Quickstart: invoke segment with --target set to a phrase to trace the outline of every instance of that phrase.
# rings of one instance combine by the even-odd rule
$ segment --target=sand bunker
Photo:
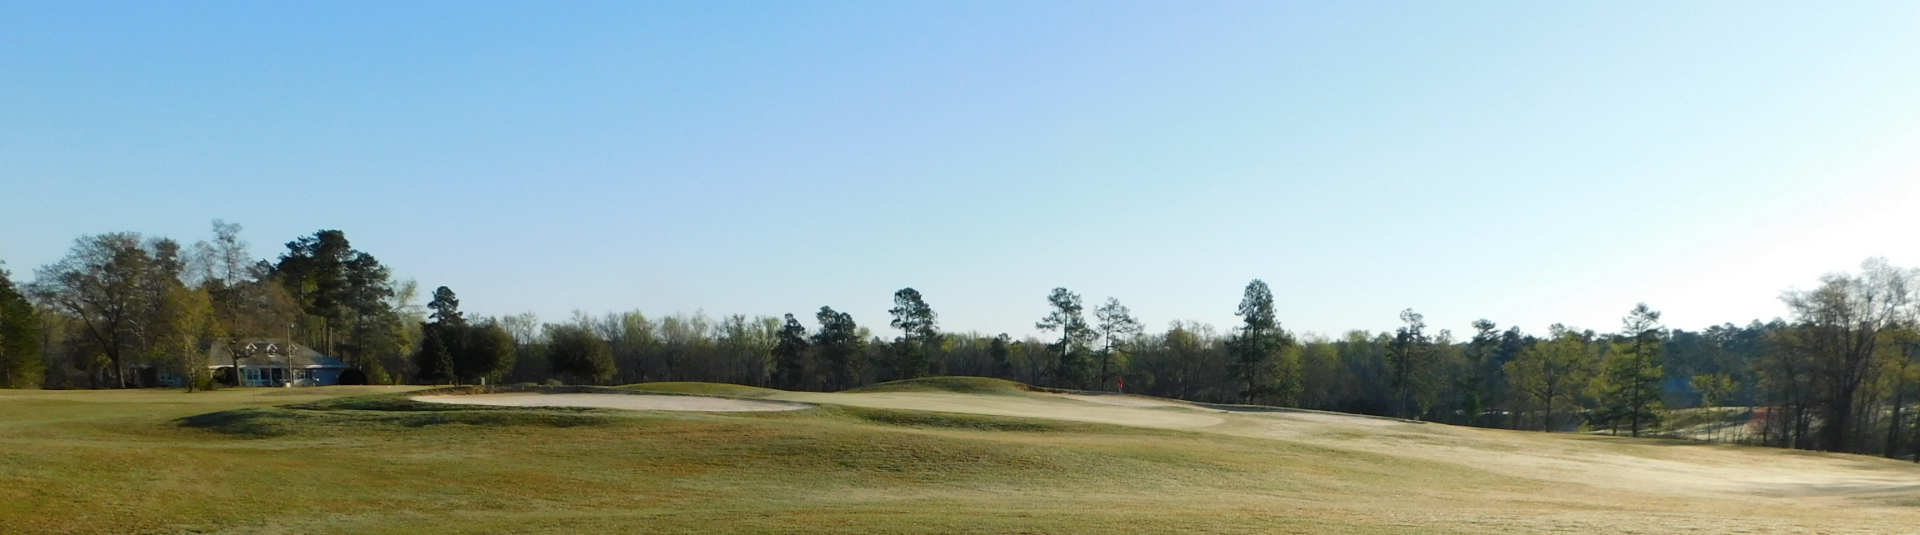
[[[1191,405],[1163,399],[1125,394],[1099,394],[1095,395],[1075,394],[1049,394],[1058,397],[1107,405],[1148,408],[1157,407],[1174,407],[1195,408]]]
[[[1102,403],[1085,403],[1062,396],[1001,396],[935,392],[821,393],[788,392],[780,395],[780,399],[876,408],[916,410],[1051,419],[1147,427],[1181,429],[1201,428],[1222,423],[1223,418],[1194,411],[1171,411],[1150,407],[1125,406]]]
[[[637,410],[694,411],[713,412],[774,411],[796,410],[811,407],[803,403],[670,395],[580,394],[509,393],[505,394],[445,395],[414,396],[411,400],[432,403],[525,407],[577,407]]]

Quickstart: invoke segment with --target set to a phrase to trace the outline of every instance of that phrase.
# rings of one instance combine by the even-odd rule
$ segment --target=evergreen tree
[[[37,314],[35,309],[14,286],[7,271],[0,269],[0,388],[27,388],[40,383],[44,369],[39,343],[36,337]]]
[[[267,274],[279,282],[307,316],[300,322],[308,345],[324,349],[324,353],[343,356],[353,367],[377,370],[381,351],[399,351],[404,344],[392,339],[407,321],[394,310],[395,289],[391,281],[391,271],[370,254],[353,249],[341,230],[322,230],[287,243],[287,252],[281,255],[276,263],[267,266]],[[449,337],[442,342],[456,341]]]
[[[1096,309],[1095,315],[1097,322],[1096,331],[1103,341],[1103,346],[1097,355],[1098,367],[1097,379],[1101,390],[1106,390],[1128,365],[1128,355],[1120,347],[1121,339],[1135,335],[1142,331],[1143,325],[1131,315],[1128,308],[1120,304],[1116,298],[1109,298],[1107,302]]]
[[[450,288],[443,286],[436,289],[433,300],[427,306],[434,312],[428,317],[433,321],[420,325],[424,339],[415,359],[419,381],[433,383],[444,381],[454,383],[477,377],[480,370],[469,342],[476,341],[463,315],[458,309],[459,300]]]
[[[1423,331],[1426,327],[1422,315],[1406,308],[1399,317],[1406,325],[1397,329],[1387,348],[1387,363],[1390,369],[1390,385],[1396,414],[1403,417],[1417,417],[1425,411],[1419,406],[1421,395],[1429,380],[1430,366],[1435,357],[1433,339]]]
[[[1604,421],[1616,427],[1623,423],[1628,426],[1631,436],[1637,437],[1642,429],[1658,426],[1664,412],[1661,394],[1665,376],[1663,364],[1665,329],[1659,322],[1660,314],[1641,302],[1623,320],[1623,330],[1614,342],[1612,354],[1607,358],[1598,392],[1601,404],[1599,415]]]
[[[813,344],[816,349],[816,361],[820,367],[819,379],[826,391],[838,391],[855,386],[859,375],[861,362],[859,358],[864,348],[865,343],[856,324],[850,314],[836,311],[824,305],[816,315],[821,326],[813,337]]]
[[[772,351],[774,362],[774,383],[780,388],[791,390],[803,389],[806,385],[808,363],[807,359],[810,346],[806,329],[792,314],[785,314],[783,327],[779,330],[776,343]]]
[[[903,335],[895,342],[893,368],[896,379],[910,379],[929,375],[932,354],[940,343],[936,323],[937,317],[918,291],[910,287],[901,289],[894,294],[895,307],[888,312],[893,316],[891,326],[903,330]]]
[[[437,384],[454,381],[457,377],[453,351],[446,339],[446,330],[430,324],[424,329],[422,342],[415,356],[415,365],[418,370],[416,377],[417,382],[428,384]]]
[[[1055,386],[1070,388],[1086,388],[1090,372],[1090,360],[1086,348],[1093,334],[1082,314],[1083,307],[1080,296],[1064,288],[1055,288],[1050,293],[1048,301],[1053,310],[1035,325],[1040,331],[1060,331],[1061,337],[1058,342],[1050,344],[1049,348],[1057,359],[1053,372]]]
[[[459,300],[454,292],[446,286],[441,286],[434,291],[432,299],[427,306],[432,312],[429,316],[435,323],[445,325],[464,326],[466,322],[463,313],[458,310]]]
[[[1249,403],[1282,394],[1282,368],[1279,356],[1292,343],[1287,334],[1280,328],[1275,315],[1273,296],[1268,285],[1256,278],[1248,284],[1236,314],[1243,318],[1243,325],[1226,342],[1229,359],[1227,373],[1239,390],[1239,397]]]

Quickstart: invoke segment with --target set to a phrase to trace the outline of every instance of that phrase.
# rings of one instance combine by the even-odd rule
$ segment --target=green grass
[[[1756,494],[1733,500],[1633,493],[1596,485],[1588,471],[1555,480],[1465,463],[1491,454],[1575,448],[1654,455],[1664,461],[1734,449],[1666,449],[1649,442],[1458,429],[1447,426],[1339,427],[1308,441],[1255,436],[1287,415],[1227,414],[1221,431],[1182,431],[1058,420],[831,405],[787,412],[712,413],[464,406],[412,402],[416,388],[332,387],[320,389],[240,389],[191,394],[174,391],[0,392],[0,533],[444,534],[489,533],[1290,533],[1377,534],[1680,531],[1688,525],[1763,533],[1809,528],[1835,533],[1897,531],[1920,515],[1890,509],[1865,515],[1836,501],[1805,508]],[[987,392],[982,401],[1077,406],[1054,399],[1005,397],[1023,391],[1016,383],[973,380],[924,380],[880,386],[890,392]],[[1432,457],[1402,455],[1431,447]],[[1830,462],[1816,454],[1796,462]]]
[[[783,391],[773,389],[722,383],[692,382],[654,382],[621,386],[617,388],[637,391],[747,398],[756,398],[779,394]]]

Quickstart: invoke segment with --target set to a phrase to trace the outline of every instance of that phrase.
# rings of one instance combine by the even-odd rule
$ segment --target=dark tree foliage
[[[34,308],[17,289],[10,279],[7,271],[0,269],[0,388],[23,388],[38,384],[41,380],[44,367],[39,343],[36,334],[39,319]]]
[[[772,354],[774,365],[773,379],[776,386],[783,389],[796,390],[806,388],[809,367],[808,356],[811,345],[806,328],[791,314],[786,314]]]
[[[578,326],[561,325],[549,327],[548,334],[547,357],[551,371],[578,384],[600,384],[611,378],[616,370],[610,349],[605,341],[589,330]]]
[[[1429,367],[1435,359],[1433,339],[1424,332],[1426,326],[1422,315],[1407,309],[1399,317],[1406,324],[1397,330],[1387,348],[1387,362],[1391,375],[1390,386],[1393,393],[1392,402],[1395,414],[1402,417],[1417,417],[1424,411],[1420,404],[1430,373]]]
[[[1055,386],[1066,388],[1087,388],[1093,372],[1087,347],[1093,334],[1082,314],[1083,307],[1080,295],[1063,288],[1053,288],[1048,297],[1048,302],[1052,309],[1035,327],[1043,332],[1060,331],[1060,339],[1047,347],[1056,359],[1053,368],[1052,381]]]
[[[837,391],[857,386],[861,363],[859,357],[865,345],[858,328],[850,314],[835,311],[824,305],[816,315],[820,327],[811,340],[816,349],[816,362],[820,368],[819,377],[823,388],[828,391]]]
[[[910,379],[929,375],[932,354],[938,349],[941,340],[936,326],[937,316],[918,291],[912,288],[903,288],[894,294],[895,307],[889,310],[893,318],[890,325],[903,331],[903,335],[894,342],[892,372],[895,379]]]
[[[993,366],[992,376],[998,378],[1009,379],[1013,378],[1014,367],[1011,358],[1012,354],[1010,337],[1004,332],[991,339],[989,353]]]
[[[1236,315],[1242,317],[1243,324],[1233,336],[1227,339],[1226,346],[1230,359],[1227,373],[1240,389],[1239,397],[1249,403],[1282,395],[1282,363],[1278,361],[1281,353],[1292,342],[1287,334],[1281,329],[1275,316],[1273,296],[1267,284],[1256,278],[1247,285]]]
[[[464,315],[458,310],[459,300],[454,292],[446,286],[441,286],[434,291],[432,299],[427,306],[432,312],[429,317],[437,323],[445,325],[465,325]]]
[[[338,384],[343,385],[365,385],[370,384],[367,374],[363,371],[356,368],[350,368],[342,372],[338,378]]]
[[[339,354],[358,367],[375,368],[380,352],[396,349],[398,345],[393,339],[402,320],[389,303],[395,292],[390,282],[391,272],[370,254],[353,249],[342,231],[321,230],[310,236],[304,236],[286,244],[288,250],[270,268],[270,275],[280,283],[311,321],[302,322],[308,344],[331,354]]]
[[[417,369],[416,382],[434,384],[453,382],[457,377],[454,354],[457,349],[450,343],[449,334],[457,336],[458,332],[448,333],[449,330],[430,325],[423,330],[423,337],[419,350],[416,354],[414,363]]]
[[[1599,384],[1600,404],[1594,414],[1594,422],[1616,428],[1624,424],[1632,436],[1638,437],[1643,429],[1658,425],[1664,412],[1660,394],[1666,377],[1662,367],[1662,352],[1665,346],[1666,331],[1659,322],[1660,314],[1642,303],[1637,305],[1623,321],[1623,328],[1612,344],[1613,350],[1605,362]]]
[[[496,322],[488,321],[481,324],[461,327],[467,337],[461,352],[455,356],[455,374],[464,381],[475,382],[497,381],[500,377],[513,368],[516,357],[516,345],[512,336]]]

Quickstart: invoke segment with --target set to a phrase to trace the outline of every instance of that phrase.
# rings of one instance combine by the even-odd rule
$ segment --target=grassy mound
[[[765,397],[781,393],[782,391],[774,389],[723,383],[693,382],[652,382],[621,386],[616,388],[635,391],[665,393],[751,398]]]
[[[887,382],[846,390],[850,393],[909,392],[944,392],[974,394],[1020,394],[1035,391],[1033,387],[1022,383],[1001,379],[981,377],[952,376],[911,379]]]

